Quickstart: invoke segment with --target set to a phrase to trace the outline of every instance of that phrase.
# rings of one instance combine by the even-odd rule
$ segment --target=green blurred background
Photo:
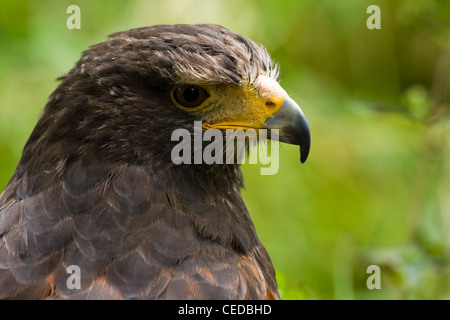
[[[377,1],[353,0],[340,1],[330,0],[255,1],[249,0],[197,1],[193,0],[135,1],[16,0],[1,2],[0,14],[0,192],[5,187],[18,162],[22,149],[50,94],[58,84],[56,78],[68,72],[88,46],[106,39],[107,34],[135,27],[165,23],[216,23],[249,37],[265,46],[282,68],[282,85],[302,107],[309,121],[312,133],[312,148],[307,164],[300,165],[298,147],[281,144],[279,173],[272,176],[262,176],[258,165],[243,165],[246,186],[243,195],[262,241],[270,253],[276,269],[282,297],[286,299],[450,299],[450,293],[450,97],[450,1],[427,0]],[[66,28],[67,6],[75,4],[81,8],[81,30],[70,30]],[[366,26],[367,6],[377,4],[381,10],[381,30],[369,30]],[[379,265],[381,272],[381,289],[369,290],[366,285],[368,265]]]

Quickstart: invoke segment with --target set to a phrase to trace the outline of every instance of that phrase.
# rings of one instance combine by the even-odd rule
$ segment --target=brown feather
[[[243,184],[239,165],[201,165],[175,166],[170,159],[170,152],[175,142],[170,140],[171,132],[177,128],[191,129],[198,116],[184,112],[173,105],[167,92],[178,83],[217,83],[237,86],[248,83],[262,72],[275,77],[277,71],[265,49],[242,36],[216,25],[164,25],[131,30],[112,35],[110,39],[87,50],[51,96],[25,147],[19,165],[5,190],[0,196],[0,298],[51,299],[279,299],[272,262],[259,240],[239,191]],[[69,276],[66,268],[74,264],[81,269],[81,289],[69,289],[66,282]]]

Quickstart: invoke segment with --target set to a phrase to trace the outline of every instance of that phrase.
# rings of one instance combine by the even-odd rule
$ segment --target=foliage
[[[336,1],[330,0],[232,1],[176,0],[158,1],[138,0],[123,2],[116,1],[19,0],[2,3],[0,14],[0,191],[5,186],[20,157],[21,151],[49,95],[57,85],[56,78],[69,71],[83,50],[114,32],[140,26],[164,23],[218,23],[265,45],[282,68],[282,85],[302,107],[311,126],[312,146],[310,157],[305,165],[300,165],[298,147],[281,145],[279,172],[272,176],[261,176],[259,165],[243,165],[246,184],[243,194],[261,239],[270,253],[277,271],[282,297],[286,299],[450,299],[450,163],[449,118],[450,102],[450,2],[434,0],[369,1],[365,0]],[[71,30],[66,28],[66,7],[76,3],[81,9],[81,30]],[[377,4],[381,10],[381,30],[369,30],[366,26],[367,6]],[[373,264],[381,267],[381,290],[366,288],[367,267]]]

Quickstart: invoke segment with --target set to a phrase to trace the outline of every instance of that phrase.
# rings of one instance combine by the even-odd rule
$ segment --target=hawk
[[[106,41],[89,47],[52,94],[24,148],[20,162],[0,198],[0,298],[11,299],[279,299],[273,264],[258,236],[240,193],[243,177],[238,163],[207,163],[174,164],[170,153],[175,143],[171,138],[172,131],[182,128],[192,132],[195,121],[202,121],[202,131],[236,129],[278,129],[280,141],[300,146],[301,162],[306,161],[310,146],[310,131],[303,112],[277,82],[278,70],[265,49],[252,41],[221,26],[209,25],[161,25],[139,28],[113,34]],[[69,282],[75,274],[78,282]]]

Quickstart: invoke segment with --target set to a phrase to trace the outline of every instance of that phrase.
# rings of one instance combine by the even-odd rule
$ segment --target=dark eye
[[[177,103],[184,107],[190,108],[194,108],[202,104],[210,95],[202,88],[198,86],[192,85],[185,85],[187,86],[182,86],[175,89],[174,94],[174,98]]]

